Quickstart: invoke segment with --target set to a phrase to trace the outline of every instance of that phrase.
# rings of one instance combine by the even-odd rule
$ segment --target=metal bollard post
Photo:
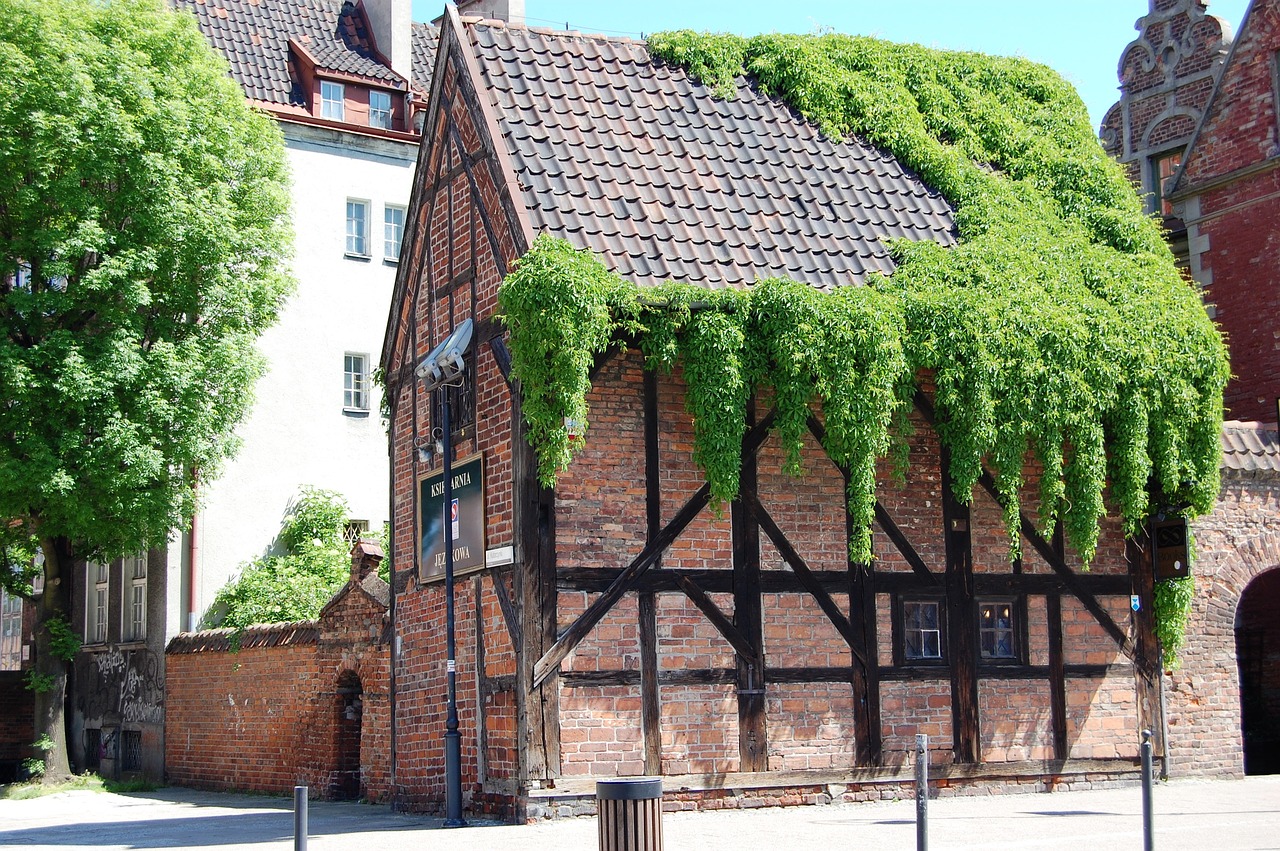
[[[307,851],[308,835],[308,786],[300,785],[294,787],[294,851]]]
[[[917,734],[915,738],[916,829],[917,843],[917,851],[927,851],[928,846],[927,831],[928,805],[928,734]]]
[[[1151,743],[1152,731],[1143,729],[1142,734],[1143,740],[1140,747],[1143,818],[1143,832],[1144,836],[1143,845],[1144,851],[1153,851],[1154,846],[1153,827],[1153,747]]]
[[[663,847],[661,816],[662,812],[662,780],[658,777],[628,777],[597,781],[597,798],[599,851],[662,851]]]

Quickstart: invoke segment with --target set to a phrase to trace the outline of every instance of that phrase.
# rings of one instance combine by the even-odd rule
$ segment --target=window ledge
[[[382,262],[386,265],[393,266],[398,266],[398,258],[390,257],[384,257]]]
[[[370,409],[366,408],[358,408],[344,407],[343,412],[344,416],[349,416],[359,418],[369,417]]]
[[[344,252],[344,258],[364,262],[371,262],[371,255],[349,252]]]

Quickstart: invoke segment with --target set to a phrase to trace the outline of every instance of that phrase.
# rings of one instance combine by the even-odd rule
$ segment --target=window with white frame
[[[369,94],[369,126],[388,130],[392,129],[392,101],[390,93],[376,90],[371,90]]]
[[[354,411],[367,411],[369,408],[368,389],[369,391],[368,356],[364,354],[346,353],[344,357],[344,409]]]
[[[86,566],[86,619],[85,642],[92,644],[106,643],[109,605],[109,582],[110,564],[90,562]]]
[[[368,256],[368,245],[369,229],[368,216],[369,202],[361,200],[348,199],[346,203],[346,253],[350,255],[364,257]]]
[[[404,229],[405,215],[406,211],[404,207],[393,205],[386,205],[384,209],[384,258],[388,261],[398,261]]]
[[[334,120],[341,121],[345,119],[344,102],[344,84],[326,81],[321,81],[320,87],[321,101],[321,117]]]
[[[22,625],[23,599],[0,588],[0,671],[20,671],[22,659]]]
[[[142,641],[146,639],[147,573],[147,552],[143,551],[125,559],[125,568],[128,598],[126,613],[125,633],[130,640]]]
[[[941,661],[943,657],[941,600],[907,600],[902,603],[902,657],[908,662]]]

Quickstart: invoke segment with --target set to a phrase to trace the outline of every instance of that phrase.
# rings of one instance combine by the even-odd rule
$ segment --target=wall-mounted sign
[[[419,516],[420,545],[419,552],[419,579],[425,581],[442,578],[445,571],[445,522],[449,523],[452,531],[455,574],[485,567],[485,531],[483,457],[476,455],[451,465],[452,501],[445,511],[443,470],[425,477],[420,481]]]

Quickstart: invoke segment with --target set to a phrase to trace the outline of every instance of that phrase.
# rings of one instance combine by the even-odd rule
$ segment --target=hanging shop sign
[[[445,506],[443,469],[420,480],[419,517],[420,542],[419,553],[419,577],[422,582],[443,578],[445,571],[445,522],[449,523],[452,531],[455,574],[485,567],[485,531],[483,459],[481,455],[475,455],[453,464],[451,469],[452,497],[450,506]]]

